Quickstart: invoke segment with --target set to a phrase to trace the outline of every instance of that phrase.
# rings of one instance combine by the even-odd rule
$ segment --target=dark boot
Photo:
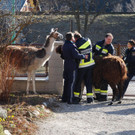
[[[72,103],[73,104],[79,104],[80,100],[80,98],[78,97],[74,97]]]
[[[93,98],[87,98],[87,103],[92,103],[93,102]]]
[[[95,96],[94,100],[99,100],[101,95],[99,94],[101,93],[95,93],[96,97]]]
[[[107,101],[107,95],[100,95],[100,97],[98,101]]]

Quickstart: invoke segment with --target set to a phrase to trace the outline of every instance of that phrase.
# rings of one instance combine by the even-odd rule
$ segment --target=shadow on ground
[[[61,113],[74,112],[89,111],[87,110],[95,111],[92,109],[99,108],[97,109],[104,108],[111,108],[109,109],[113,110],[113,111],[108,112],[109,111],[105,112],[103,109],[103,112],[107,114],[122,115],[135,114],[135,99],[131,100],[132,99],[128,100],[123,100],[122,104],[115,104],[110,106],[110,105],[107,104],[110,103],[111,98],[109,101],[103,102],[95,102],[91,104],[89,104],[84,101],[83,101],[79,104],[72,104],[62,103],[58,101],[57,101],[53,104],[56,104],[57,107],[53,107],[53,105],[51,109],[56,113]],[[125,107],[123,106],[127,106],[127,108],[128,109],[123,109],[120,107]],[[116,107],[117,109],[117,106],[121,108],[122,109],[117,110],[115,109]],[[130,107],[129,109],[128,106],[130,106]],[[131,108],[131,106],[132,106],[134,107]],[[131,101],[133,102],[128,102]],[[114,111],[114,110],[115,110],[117,111]]]
[[[111,135],[135,135],[135,130],[128,130],[130,131],[126,131],[118,132],[110,134]],[[99,135],[99,134],[98,133],[98,135]],[[101,135],[101,134],[100,133],[100,135]]]
[[[51,106],[51,103],[52,105],[54,101],[57,97],[57,95],[43,94],[38,93],[38,95],[34,95],[34,94],[27,95],[23,92],[14,92],[16,93],[11,93],[9,98],[8,102],[3,101],[3,103],[1,100],[0,105],[10,104],[8,105],[16,104],[24,102],[28,105],[34,105],[32,106],[37,105],[42,105],[43,103],[47,103],[46,104]]]

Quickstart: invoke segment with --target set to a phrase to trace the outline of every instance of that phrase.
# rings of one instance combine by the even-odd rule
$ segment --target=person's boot
[[[101,93],[95,93],[96,97],[95,96],[94,100],[99,100],[101,95],[99,94]]]
[[[78,97],[74,97],[72,103],[73,104],[79,104],[80,100],[80,98]]]
[[[98,101],[107,101],[107,95],[100,95],[100,97]]]
[[[87,98],[87,103],[92,103],[93,102],[93,98]]]

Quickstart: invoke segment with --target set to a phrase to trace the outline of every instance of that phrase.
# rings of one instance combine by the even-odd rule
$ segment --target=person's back
[[[77,51],[75,46],[74,45],[72,41],[66,40],[63,46],[63,51],[64,65],[64,69],[66,69],[66,68],[70,70],[71,68],[71,70],[75,70],[77,67],[78,66],[76,62],[76,57],[73,55],[75,55],[74,52],[75,49]]]
[[[91,40],[89,38],[85,38],[80,35],[81,34],[76,32],[74,36],[75,38],[75,43],[77,47],[77,48],[81,54],[83,54],[88,55],[88,59],[84,61],[85,60],[81,60],[80,65],[79,63],[79,68],[83,68],[91,66],[95,64],[94,59],[93,61],[92,51],[92,47]]]
[[[69,103],[70,105],[72,102],[73,96],[73,92],[76,76],[77,70],[77,66],[76,59],[83,59],[87,58],[87,56],[80,54],[79,53],[76,49],[76,48],[73,43],[72,41],[73,37],[73,34],[70,32],[69,31],[66,35],[66,40],[63,46],[63,52],[62,57],[64,60],[64,71],[63,75],[64,79],[64,89],[62,97],[62,101],[65,102]]]
[[[89,40],[90,39],[82,37],[78,39],[78,41],[77,39],[75,43],[77,47],[78,48],[83,45],[83,44]]]
[[[84,80],[84,82],[86,86],[87,94],[86,93],[87,97],[87,103],[89,103],[93,102],[93,98],[92,85],[92,74],[93,66],[95,63],[92,57],[92,47],[90,39],[86,38],[88,39],[82,37],[80,33],[76,32],[74,33],[75,43],[80,53],[83,54],[88,55],[88,59],[87,60],[83,60],[83,59],[80,61],[79,66],[76,82],[75,88],[74,91],[74,101],[75,103],[79,103],[81,98],[82,93],[81,88],[81,84]]]

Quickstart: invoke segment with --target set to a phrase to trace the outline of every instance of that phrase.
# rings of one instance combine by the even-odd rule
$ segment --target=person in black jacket
[[[76,47],[73,43],[72,41],[73,39],[73,33],[69,32],[66,35],[66,40],[63,46],[63,51],[61,52],[63,52],[61,57],[64,59],[64,71],[63,75],[64,79],[64,89],[62,97],[62,101],[67,103],[72,104],[73,96],[73,91],[75,83],[76,76],[77,72],[78,64],[76,60],[85,59],[89,58],[88,57],[87,55],[83,55],[78,52]]]
[[[123,59],[125,62],[127,66],[128,72],[127,76],[129,77],[125,80],[124,85],[122,96],[124,96],[124,95],[126,91],[130,81],[133,77],[135,74],[135,41],[133,40],[129,40],[127,46],[128,47],[125,52],[125,54],[123,58]]]
[[[104,40],[98,42],[93,46],[92,51],[94,55],[94,57],[95,59],[95,56],[99,56],[103,57],[108,55],[109,53],[113,55],[114,55],[114,48],[112,44],[113,36],[111,33],[107,33]],[[104,80],[102,80],[102,86],[99,88],[95,88],[95,90],[96,100],[101,101],[107,101],[107,97],[108,85],[106,81]]]

